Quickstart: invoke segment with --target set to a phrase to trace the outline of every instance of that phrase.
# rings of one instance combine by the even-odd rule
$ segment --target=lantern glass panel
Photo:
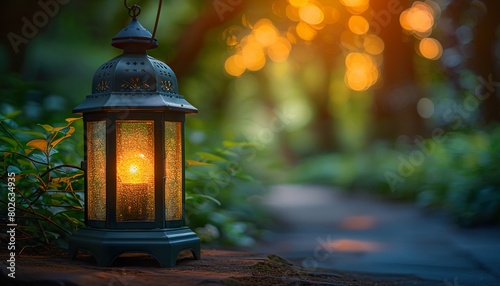
[[[183,169],[182,148],[182,129],[181,122],[167,122],[165,124],[165,171],[166,175],[165,186],[165,192],[166,220],[182,220],[182,208],[183,174],[182,167]]]
[[[150,221],[154,220],[155,187],[154,180],[154,121],[117,121],[116,128],[117,188],[116,216],[117,221]]]
[[[105,221],[106,219],[106,121],[98,121],[96,122],[87,122],[87,136],[88,140],[87,149],[87,161],[88,166],[87,173],[88,219],[92,220]]]

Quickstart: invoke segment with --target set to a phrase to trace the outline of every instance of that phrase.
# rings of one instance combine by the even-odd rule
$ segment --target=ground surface
[[[202,254],[203,259],[195,261],[189,257],[181,258],[175,268],[160,268],[158,263],[149,256],[134,254],[124,256],[115,261],[113,267],[97,267],[90,256],[82,255],[76,260],[70,260],[63,257],[31,256],[20,256],[18,263],[15,279],[6,277],[4,269],[0,281],[0,285],[76,285],[105,285],[109,286],[114,285],[222,285],[350,285],[354,286],[363,285],[369,286],[374,285],[441,285],[431,281],[425,281],[410,276],[370,275],[338,271],[318,271],[312,272],[304,270],[277,256],[271,255],[267,257],[261,255],[244,252],[212,250],[204,250]]]
[[[413,204],[390,201],[371,196],[367,192],[357,193],[349,193],[334,189],[314,186],[286,185],[274,187],[264,201],[279,226],[267,235],[266,242],[255,249],[264,253],[271,251],[305,267],[364,272],[364,273],[414,275],[423,279],[439,281],[441,286],[466,286],[471,285],[490,286],[500,286],[500,227],[496,226],[469,228],[458,227],[444,212],[434,211],[424,211]]]

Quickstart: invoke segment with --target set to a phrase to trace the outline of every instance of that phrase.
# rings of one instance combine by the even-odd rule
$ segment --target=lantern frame
[[[80,250],[90,252],[100,266],[111,266],[115,258],[124,253],[131,252],[141,252],[150,254],[159,261],[162,268],[175,266],[178,254],[184,250],[190,250],[195,259],[200,259],[200,238],[185,225],[185,176],[184,123],[186,114],[198,112],[196,108],[189,103],[178,93],[177,80],[172,70],[165,64],[147,55],[145,50],[157,47],[157,42],[148,31],[141,26],[134,15],[132,21],[113,38],[112,45],[122,49],[124,53],[102,65],[94,76],[92,93],[72,112],[83,114],[84,130],[85,134],[84,143],[85,152],[82,167],[85,171],[85,226],[72,235],[69,242],[69,256],[74,259]],[[118,210],[118,157],[117,134],[118,122],[146,122],[153,121],[153,155],[154,215],[153,220],[149,219],[119,221],[117,216]],[[89,149],[93,144],[94,137],[89,135],[88,122],[105,122],[105,187],[100,186],[100,192],[104,187],[105,199],[99,203],[105,206],[104,220],[89,219],[89,171],[95,172],[89,164]],[[176,138],[181,154],[175,163],[180,170],[181,198],[177,198],[181,206],[180,218],[168,219],[167,196],[167,145],[166,125],[170,122],[178,123],[180,136]],[[136,188],[140,191],[145,189]]]

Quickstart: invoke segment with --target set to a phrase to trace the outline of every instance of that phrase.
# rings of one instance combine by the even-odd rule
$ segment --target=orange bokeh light
[[[400,16],[400,24],[405,30],[412,31],[417,35],[421,37],[427,37],[432,31],[434,24],[434,14],[435,12],[432,7],[427,4],[423,2],[417,1],[412,6],[412,7],[402,12]]]
[[[288,2],[293,6],[299,8],[304,6],[308,4],[309,2],[309,0],[289,0]]]
[[[299,9],[299,16],[301,20],[309,24],[313,25],[317,25],[323,22],[325,16],[322,10],[317,6],[313,4],[309,4],[304,6]]]
[[[271,60],[275,62],[283,62],[287,60],[290,52],[291,50],[291,45],[287,38],[281,37],[280,37],[273,45],[268,48],[268,55]]]
[[[439,59],[441,57],[442,53],[442,47],[439,41],[435,39],[431,38],[425,38],[420,41],[419,46],[419,51],[422,56],[428,59],[435,60]]]
[[[367,10],[369,7],[369,0],[340,0],[341,3],[348,8],[349,11],[354,14],[360,14]]]
[[[369,241],[365,241],[350,239],[338,239],[332,241],[328,243],[328,248],[334,251],[343,252],[373,252],[382,249],[382,245],[381,244]]]
[[[268,19],[265,18],[260,20],[255,24],[253,32],[257,41],[262,45],[265,46],[269,46],[271,45],[277,40],[279,33],[275,26],[274,27],[273,23]]]
[[[350,17],[348,24],[350,30],[354,33],[360,35],[367,33],[367,32],[369,28],[369,24],[367,20],[363,17],[361,16],[355,15]]]
[[[379,37],[376,35],[368,35],[364,38],[363,42],[363,46],[366,52],[367,52],[373,55],[377,55],[382,53],[384,49],[385,45],[383,40]]]
[[[316,36],[317,35],[317,31],[305,22],[299,22],[296,27],[296,31],[298,36],[304,40],[309,41],[313,40]]]
[[[346,68],[347,68],[344,81],[350,88],[356,91],[362,91],[366,90],[374,84],[376,83],[379,77],[379,72],[377,67],[371,56],[365,53],[351,53],[347,55],[345,62]]]

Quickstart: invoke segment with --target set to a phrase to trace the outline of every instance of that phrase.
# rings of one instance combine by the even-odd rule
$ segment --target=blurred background
[[[150,55],[168,64],[177,75],[181,95],[199,109],[199,114],[188,117],[186,124],[186,157],[203,161],[219,160],[207,155],[217,153],[220,160],[227,148],[239,147],[238,159],[229,156],[221,170],[236,170],[256,179],[251,186],[233,180],[229,185],[222,177],[221,192],[207,194],[222,202],[222,207],[240,211],[241,224],[231,227],[237,238],[228,241],[246,244],[256,235],[245,222],[245,210],[251,214],[252,205],[258,205],[266,186],[281,184],[316,184],[338,187],[347,192],[364,191],[393,199],[408,200],[424,208],[445,208],[460,225],[473,226],[500,223],[500,172],[497,166],[500,161],[500,45],[500,2],[495,0],[430,0],[422,1],[400,0],[379,1],[359,0],[165,0],[163,4],[157,34],[159,45]],[[41,0],[37,1],[2,1],[0,61],[0,113],[8,119],[17,111],[22,112],[9,122],[12,128],[42,130],[38,124],[59,124],[72,115],[71,110],[91,92],[91,79],[101,64],[120,54],[120,50],[110,47],[111,38],[130,21],[122,1]],[[72,154],[64,158],[64,163],[78,165],[83,155],[83,129],[80,120],[70,142]],[[127,4],[140,4],[142,11],[138,21],[152,32],[157,11],[157,1],[135,0]],[[199,218],[199,226],[216,225],[215,232],[222,232],[231,215]],[[211,236],[211,227],[203,229]]]

